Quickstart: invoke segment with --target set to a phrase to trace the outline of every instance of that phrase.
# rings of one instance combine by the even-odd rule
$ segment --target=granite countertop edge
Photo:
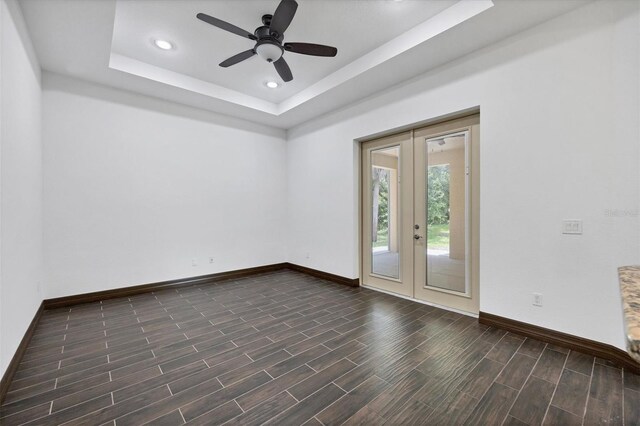
[[[633,265],[631,266],[623,266],[618,268],[619,282],[623,308],[625,327],[625,332],[627,343],[627,350],[630,356],[636,361],[640,363],[640,265]]]

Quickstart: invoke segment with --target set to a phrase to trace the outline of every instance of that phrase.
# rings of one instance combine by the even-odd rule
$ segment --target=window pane
[[[399,249],[400,245],[399,236],[399,181],[398,177],[399,165],[399,146],[372,151],[371,156],[372,172],[371,195],[372,231],[371,253],[372,257],[372,273],[379,275],[399,279],[399,273],[400,256]]]
[[[427,220],[427,286],[466,293],[465,266],[465,210],[466,194],[465,183],[466,179],[465,170],[465,135],[446,137],[427,141]]]

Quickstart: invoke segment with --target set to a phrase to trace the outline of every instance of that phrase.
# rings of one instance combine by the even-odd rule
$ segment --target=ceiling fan
[[[196,18],[219,28],[256,42],[254,47],[231,57],[220,63],[220,67],[229,67],[256,55],[270,63],[274,64],[276,71],[285,82],[291,81],[293,77],[290,69],[283,56],[285,51],[301,54],[316,56],[335,57],[337,53],[337,48],[329,46],[309,43],[291,42],[283,43],[285,31],[289,26],[296,12],[298,5],[295,0],[282,0],[273,15],[267,14],[262,16],[263,26],[257,27],[253,34],[234,25],[203,13],[198,13]]]

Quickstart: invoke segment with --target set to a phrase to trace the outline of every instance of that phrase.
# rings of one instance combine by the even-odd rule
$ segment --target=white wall
[[[57,297],[275,263],[284,262],[284,226],[286,195],[285,132],[162,101],[46,73],[43,77],[45,214],[45,268],[47,281],[45,298]],[[198,259],[198,266],[192,266],[193,258]]]
[[[0,260],[0,375],[4,374],[5,370],[36,312],[42,298],[40,288],[43,278],[42,223],[42,185],[41,102],[40,69],[34,54],[19,7],[14,0],[0,0],[0,81],[0,193],[0,233],[1,237]]]
[[[289,130],[287,152],[288,178],[288,261],[348,277],[358,277],[358,148],[355,139],[477,106],[481,109],[481,214],[480,305],[482,311],[625,347],[616,269],[620,265],[639,263],[639,177],[638,168],[640,132],[639,41],[640,20],[637,1],[596,2],[440,68],[364,102]],[[560,233],[562,219],[583,219],[584,235],[567,236]],[[544,293],[544,308],[532,306],[532,292]]]

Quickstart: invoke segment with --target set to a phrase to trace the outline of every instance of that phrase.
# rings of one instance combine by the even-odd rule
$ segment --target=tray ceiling
[[[294,75],[292,83],[282,83],[271,65],[256,57],[226,69],[218,66],[219,62],[252,46],[252,42],[197,20],[194,15],[202,11],[252,32],[260,23],[261,15],[275,11],[279,0],[212,1],[208,0],[21,0],[21,5],[42,67],[46,70],[165,99],[282,128],[290,127],[383,90],[453,59],[584,4],[588,0],[558,0],[553,2],[533,0],[403,0],[368,0],[364,1],[298,0],[299,7],[293,22],[285,34],[285,40],[333,45],[339,49],[335,59],[284,53]],[[167,52],[157,48],[152,42],[156,39],[169,40],[176,48]],[[277,89],[268,89],[264,83],[271,80],[281,83]]]

